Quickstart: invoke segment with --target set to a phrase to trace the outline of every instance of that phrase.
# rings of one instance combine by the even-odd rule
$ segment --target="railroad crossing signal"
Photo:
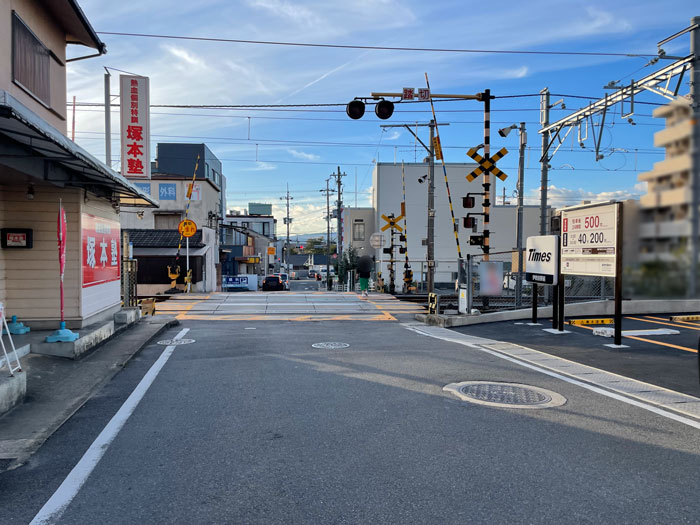
[[[494,175],[503,181],[506,181],[507,175],[494,165],[494,164],[509,152],[506,148],[501,148],[496,154],[489,158],[485,158],[478,154],[476,148],[471,148],[467,153],[467,155],[480,164],[479,166],[466,177],[469,182],[471,182],[487,170]]]
[[[381,218],[388,223],[382,227],[380,231],[385,231],[390,228],[395,229],[399,232],[403,232],[403,228],[397,223],[404,218],[403,214],[398,217],[393,217],[393,215],[387,216],[383,214]]]

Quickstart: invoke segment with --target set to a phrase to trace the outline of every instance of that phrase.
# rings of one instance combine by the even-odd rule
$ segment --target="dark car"
[[[280,291],[284,290],[284,285],[281,279],[278,275],[268,275],[263,279],[262,288],[263,291],[276,291],[274,290]]]

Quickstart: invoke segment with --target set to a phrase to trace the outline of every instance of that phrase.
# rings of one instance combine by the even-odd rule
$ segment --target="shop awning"
[[[118,198],[120,206],[158,207],[158,202],[141,191],[120,174],[105,165],[26,107],[4,90],[0,90],[0,138],[7,138],[19,145],[16,151],[0,151],[0,161],[20,163],[24,160],[27,167],[32,167],[34,172],[38,171],[31,161],[51,161],[43,165],[42,178],[48,182],[71,187],[99,187],[110,192]],[[49,164],[62,168],[50,173],[47,167]],[[14,168],[22,171],[22,167]]]

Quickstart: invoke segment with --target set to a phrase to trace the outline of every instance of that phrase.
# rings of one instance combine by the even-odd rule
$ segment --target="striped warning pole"
[[[458,258],[462,260],[462,254],[458,234],[457,224],[454,213],[450,190],[444,158],[442,153],[438,123],[436,117],[433,101],[431,94],[430,98],[430,102],[434,123],[435,121],[435,131],[434,146],[435,156],[441,161],[447,193],[448,200],[453,227],[453,231],[455,238],[458,254]],[[430,91],[430,87],[427,72],[425,74],[426,83],[429,93]]]
[[[187,219],[191,200],[192,193],[198,169],[198,165],[200,158],[199,154],[197,157],[194,171],[191,184],[189,186],[187,193],[187,202],[185,212],[185,219]],[[182,243],[184,236],[182,232],[181,232],[179,240],[178,247],[176,255],[176,265],[179,260]]]
[[[484,192],[482,203],[483,221],[483,244],[482,249],[484,254],[483,261],[489,261],[490,239],[490,232],[489,228],[490,218],[490,179],[491,169],[487,163],[484,174],[484,181],[482,185]],[[484,155],[486,159],[490,159],[490,99],[491,101],[490,89],[486,89],[483,94],[484,110]]]

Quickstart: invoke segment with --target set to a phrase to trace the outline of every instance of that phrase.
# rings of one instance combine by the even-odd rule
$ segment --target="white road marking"
[[[449,334],[441,335],[433,333],[434,326],[431,331],[423,330],[410,324],[402,324],[405,328],[423,335],[446,341],[464,345],[525,367],[589,390],[610,398],[620,401],[695,428],[700,430],[700,422],[665,410],[659,407],[641,402],[578,380],[512,357],[496,351],[485,348],[476,343],[479,338],[462,334],[448,330]],[[492,340],[489,342],[498,343],[501,341]]]
[[[101,459],[112,442],[132,414],[155,379],[172,354],[176,346],[167,346],[159,357],[109,422],[55,492],[32,520],[30,525],[56,523],[68,507]],[[172,339],[180,339],[188,332],[190,328],[184,328]]]

